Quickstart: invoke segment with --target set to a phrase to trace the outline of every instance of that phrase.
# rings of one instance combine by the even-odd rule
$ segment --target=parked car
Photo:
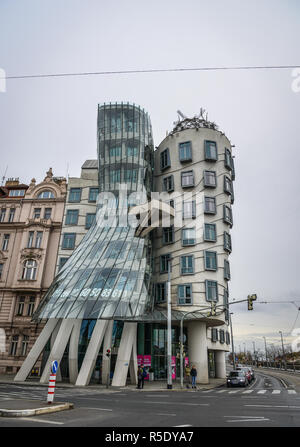
[[[227,379],[227,387],[237,386],[241,386],[245,387],[248,386],[249,382],[247,377],[245,371],[240,370],[236,370],[234,371],[230,371],[228,376]]]
[[[253,380],[252,377],[251,371],[249,367],[237,367],[237,370],[244,371],[245,373],[249,383]]]

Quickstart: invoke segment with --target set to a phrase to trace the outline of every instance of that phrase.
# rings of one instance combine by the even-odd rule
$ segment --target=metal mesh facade
[[[55,278],[42,303],[35,314],[35,318],[66,318],[93,319],[132,318],[141,316],[152,308],[151,283],[151,271],[152,245],[149,237],[139,238],[135,236],[135,228],[130,226],[125,218],[129,205],[138,202],[137,193],[144,191],[145,200],[153,188],[153,146],[151,124],[148,115],[138,106],[121,103],[98,105],[98,154],[100,199],[104,193],[108,193],[108,207],[98,200],[96,220],[77,248]],[[119,192],[122,184],[123,193]]]

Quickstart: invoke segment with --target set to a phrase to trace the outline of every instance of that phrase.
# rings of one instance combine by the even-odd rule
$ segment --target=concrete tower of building
[[[188,119],[179,120],[175,127],[161,143],[155,152],[155,190],[166,195],[165,200],[170,200],[175,209],[175,216],[166,227],[157,229],[154,240],[155,266],[156,302],[165,307],[168,273],[168,261],[172,264],[171,281],[172,311],[188,312],[200,311],[197,318],[193,314],[193,320],[187,315],[185,321],[187,328],[187,350],[190,364],[195,364],[198,371],[198,381],[202,383],[208,382],[209,366],[208,350],[214,360],[216,377],[225,377],[225,353],[228,349],[229,340],[228,325],[228,283],[230,279],[229,256],[231,250],[232,204],[234,200],[233,189],[234,169],[231,144],[224,134],[218,130],[216,125],[203,118],[203,111],[201,116]],[[210,313],[217,315],[204,316]]]

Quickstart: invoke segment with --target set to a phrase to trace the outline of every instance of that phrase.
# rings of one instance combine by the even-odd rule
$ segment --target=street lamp
[[[231,337],[232,351],[233,363],[233,367],[234,371],[236,369],[235,356],[234,345],[233,338],[232,321],[231,315],[234,313],[230,313],[229,315],[230,321]]]
[[[171,316],[171,282],[170,278],[171,268],[171,260],[169,257],[168,262],[168,272],[167,295],[167,373],[167,389],[172,389],[172,339]]]
[[[279,331],[279,332],[281,335],[281,339],[282,347],[283,357],[285,366],[285,370],[287,369],[286,364],[285,351],[284,351],[283,336],[282,331]]]
[[[266,338],[267,337],[263,336],[265,344],[265,354],[267,366],[268,366],[267,351]]]

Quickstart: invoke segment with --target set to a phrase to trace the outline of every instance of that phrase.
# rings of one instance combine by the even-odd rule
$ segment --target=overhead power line
[[[236,70],[271,70],[288,69],[292,69],[300,67],[300,64],[296,65],[284,65],[262,66],[225,66],[205,67],[179,68],[157,69],[147,69],[123,70],[107,71],[85,72],[61,73],[36,74],[22,75],[18,75],[6,76],[5,79],[21,79],[44,78],[58,77],[85,76],[107,75],[130,74],[155,73],[178,72],[207,71]]]

